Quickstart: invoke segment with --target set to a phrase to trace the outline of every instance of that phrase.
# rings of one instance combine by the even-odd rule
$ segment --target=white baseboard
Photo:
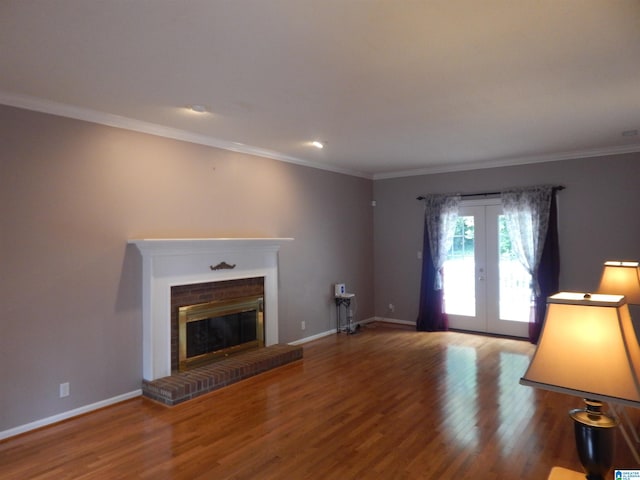
[[[372,317],[374,318],[370,320],[372,321],[378,321],[382,322],[398,324],[412,326],[416,326],[416,322],[412,322],[410,321],[397,319],[382,317]]]
[[[1,440],[56,423],[77,416],[102,408],[134,398],[142,395],[142,390],[138,389],[124,394],[87,405],[65,412],[49,417],[16,427],[0,432],[0,440]]]
[[[311,341],[331,335],[336,333],[336,329],[331,329],[331,330],[323,332],[307,337],[302,338],[298,340],[291,342],[287,343],[290,345],[298,345],[310,342]]]
[[[307,337],[302,338],[288,343],[290,345],[298,345],[302,344],[337,333],[335,328],[330,330],[317,334]],[[370,317],[372,318],[365,319],[357,322],[353,322],[353,325],[364,325],[376,321],[376,317]]]
[[[375,322],[378,319],[375,317],[371,317],[357,322],[354,323],[357,325],[365,325],[369,323]]]

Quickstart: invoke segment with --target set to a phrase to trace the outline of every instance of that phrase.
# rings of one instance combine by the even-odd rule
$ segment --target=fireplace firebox
[[[262,296],[257,295],[178,307],[178,371],[184,371],[211,361],[224,358],[237,352],[264,347],[264,301]]]

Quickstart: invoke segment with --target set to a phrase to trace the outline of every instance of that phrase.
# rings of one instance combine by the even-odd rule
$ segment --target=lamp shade
[[[622,295],[587,294],[562,292],[548,298],[546,317],[536,351],[524,376],[520,379],[521,384],[595,400],[620,403],[640,408],[640,350],[627,305]]]
[[[638,262],[607,261],[605,262],[600,284],[598,288],[598,293],[624,295],[628,304],[640,305],[640,268]]]

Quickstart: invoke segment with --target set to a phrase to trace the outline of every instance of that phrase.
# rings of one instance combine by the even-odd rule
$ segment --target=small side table
[[[334,298],[336,306],[337,318],[336,316],[337,324],[337,328],[336,326],[337,333],[340,333],[342,329],[341,312],[341,306],[344,306],[345,314],[346,318],[345,325],[345,329],[346,333],[351,334],[356,332],[352,329],[352,324],[351,301],[356,295],[352,293],[346,293],[344,294],[335,296]]]
[[[585,480],[586,476],[584,473],[582,473],[556,466],[552,468],[547,480]]]

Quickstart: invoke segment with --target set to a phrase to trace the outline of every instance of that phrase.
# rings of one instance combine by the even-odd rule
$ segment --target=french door
[[[464,202],[460,208],[453,243],[444,265],[444,309],[448,315],[450,328],[489,333],[521,337],[527,337],[531,302],[530,275],[517,259],[512,250],[499,199]]]

